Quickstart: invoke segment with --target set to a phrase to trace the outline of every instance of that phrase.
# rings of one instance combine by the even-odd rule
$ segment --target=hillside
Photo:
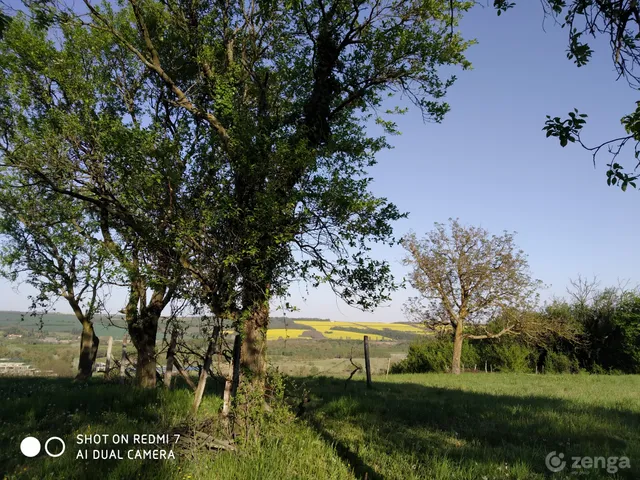
[[[403,323],[362,322],[331,321],[327,319],[307,318],[274,317],[270,318],[269,340],[302,338],[303,339],[361,339],[363,335],[368,335],[373,340],[387,341],[392,340],[407,340],[426,332],[419,325]],[[35,316],[13,311],[0,311],[0,330],[3,334],[18,333],[41,336],[48,334],[66,336],[80,334],[80,325],[73,314],[53,313]],[[119,340],[125,333],[125,319],[120,315],[98,317],[95,321],[95,329],[98,336],[112,336]],[[189,324],[188,331],[194,334],[198,332],[199,317],[186,317],[181,320]],[[160,323],[159,331],[163,333],[166,323],[166,319]]]

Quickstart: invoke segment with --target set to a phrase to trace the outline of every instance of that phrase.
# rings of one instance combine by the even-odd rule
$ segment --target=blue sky
[[[379,163],[372,171],[374,192],[395,202],[401,210],[410,212],[409,218],[395,224],[398,237],[413,229],[420,236],[432,228],[434,222],[445,222],[450,217],[458,217],[463,223],[481,226],[493,233],[516,231],[516,243],[528,254],[532,273],[550,287],[541,296],[564,295],[568,280],[580,274],[590,277],[597,275],[603,285],[614,285],[620,278],[637,282],[640,263],[635,246],[639,228],[635,221],[639,191],[623,191],[606,185],[606,155],[601,156],[594,170],[589,153],[574,144],[562,149],[556,140],[546,139],[542,130],[546,114],[562,116],[575,107],[590,115],[583,139],[591,145],[625,134],[618,120],[633,109],[637,96],[624,80],[617,81],[607,42],[594,42],[595,55],[589,66],[578,68],[566,58],[567,32],[547,21],[543,31],[540,2],[523,2],[499,18],[492,8],[474,8],[460,24],[465,37],[479,40],[467,53],[474,70],[457,73],[458,79],[447,97],[452,109],[442,124],[423,124],[419,113],[414,111],[396,120],[403,135],[389,139],[395,148],[379,154]],[[288,315],[359,321],[403,321],[402,303],[415,292],[408,290],[395,293],[392,302],[368,314],[339,302],[327,287],[306,292],[304,285],[291,287],[292,300],[301,310]],[[0,283],[0,310],[25,310],[29,289],[23,286],[17,294],[6,281]],[[399,278],[408,272],[401,264],[402,248],[375,248],[375,257],[388,259]],[[116,293],[110,305],[114,311],[121,307],[122,294]],[[632,155],[626,156],[625,165],[632,166]],[[69,311],[60,301],[58,311]]]

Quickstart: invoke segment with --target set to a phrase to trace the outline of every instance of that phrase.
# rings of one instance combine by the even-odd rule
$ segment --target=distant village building
[[[16,362],[4,361],[7,359],[0,359],[0,376],[35,376],[54,377],[58,375],[50,370],[45,371],[41,371],[23,362]]]
[[[9,339],[15,339],[22,338],[23,335],[21,334],[8,334],[7,337]]]

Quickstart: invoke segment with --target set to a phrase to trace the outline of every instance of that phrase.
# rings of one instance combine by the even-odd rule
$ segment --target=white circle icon
[[[27,437],[22,440],[20,445],[20,449],[23,455],[30,458],[34,457],[40,453],[41,447],[40,441],[34,437]]]
[[[50,437],[45,443],[45,444],[44,448],[46,453],[51,457],[55,458],[60,456],[64,453],[66,446],[65,442],[59,437]],[[57,440],[61,443],[62,447],[61,451],[59,453],[55,454],[50,452],[48,448],[49,443],[53,440]]]

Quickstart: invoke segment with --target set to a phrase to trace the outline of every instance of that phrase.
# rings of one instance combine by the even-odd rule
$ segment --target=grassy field
[[[285,374],[301,376],[326,374],[335,375],[347,374],[354,369],[348,359],[352,355],[355,362],[364,365],[362,340],[313,340],[291,339],[269,341],[268,348],[271,362]],[[79,347],[77,342],[61,344],[29,343],[27,339],[12,340],[0,339],[0,357],[23,362],[43,371],[52,370],[56,375],[70,377],[76,374],[73,361],[77,362]],[[372,370],[377,373],[386,371],[389,359],[394,363],[405,356],[409,342],[381,342],[371,341],[370,346]],[[107,338],[102,336],[98,352],[98,361],[104,362],[106,358]],[[116,340],[113,344],[112,354],[115,359],[121,359],[121,342]],[[159,363],[163,365],[165,352],[160,351]],[[129,353],[133,354],[130,348]]]
[[[357,384],[344,389],[344,381],[328,378],[319,378],[305,383],[313,393],[308,419],[330,444],[334,444],[362,479],[365,473],[369,479],[523,479],[564,478],[640,478],[640,376],[465,374],[459,377],[443,374],[394,375],[381,379],[370,392]],[[552,474],[545,466],[545,457],[553,451],[564,454],[566,459],[576,456],[629,457],[631,467],[612,474],[601,468],[571,469],[571,461],[562,472]]]
[[[200,452],[194,459],[180,452],[174,460],[76,460],[77,452],[87,447],[75,444],[76,434],[168,433],[213,416],[220,408],[219,383],[212,382],[197,420],[187,417],[192,394],[185,389],[145,391],[95,380],[86,387],[70,383],[69,379],[0,379],[0,470],[6,479],[280,479],[464,479],[473,480],[569,478],[640,479],[640,376],[465,374],[459,377],[444,374],[374,376],[374,389],[367,390],[361,379],[347,383],[340,377],[303,377],[295,380],[299,388],[310,392],[304,413],[299,417],[281,414],[262,423],[260,440],[249,437],[235,452]],[[29,434],[43,440],[54,435],[65,439],[68,448],[60,458],[22,456],[19,449],[20,440]],[[631,466],[610,474],[603,468],[571,469],[573,456],[629,457]],[[560,473],[551,473],[545,466],[545,457],[552,451],[564,454],[569,463]]]

